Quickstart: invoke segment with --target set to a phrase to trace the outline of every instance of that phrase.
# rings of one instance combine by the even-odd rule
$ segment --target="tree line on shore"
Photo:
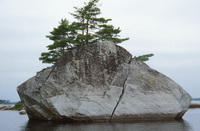
[[[0,104],[10,104],[10,100],[4,100],[0,99]]]
[[[0,99],[0,104],[16,104],[18,102],[12,102],[9,100]]]

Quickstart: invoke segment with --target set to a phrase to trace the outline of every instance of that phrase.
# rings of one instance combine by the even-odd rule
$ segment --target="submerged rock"
[[[69,51],[65,54],[51,67],[31,78],[16,88],[21,99],[21,100],[26,107],[26,111],[30,119],[56,120],[73,122],[74,121],[117,121],[147,119],[168,119],[181,118],[187,110],[191,101],[190,95],[171,79],[151,68],[143,62],[135,59],[130,53],[123,48],[110,42],[103,42],[95,44],[87,45]]]

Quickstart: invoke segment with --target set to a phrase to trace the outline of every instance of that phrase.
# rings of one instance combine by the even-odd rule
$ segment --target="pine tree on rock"
[[[92,44],[97,42],[99,41],[103,41],[108,40],[113,42],[117,44],[129,39],[130,38],[125,38],[121,39],[119,35],[119,33],[122,31],[118,28],[116,28],[112,25],[106,24],[112,19],[107,19],[100,17],[97,16],[101,14],[101,11],[98,5],[99,0],[91,0],[87,3],[84,3],[84,6],[79,8],[78,7],[74,7],[75,10],[74,13],[70,13],[76,20],[75,22],[69,23],[66,19],[62,19],[59,26],[53,30],[47,38],[48,38],[53,41],[53,44],[47,46],[49,52],[45,52],[41,54],[40,60],[44,63],[55,63],[58,58],[62,55],[68,50],[76,47],[88,44]]]
[[[40,60],[44,63],[55,63],[56,60],[62,55],[66,52],[66,50],[70,49],[74,47],[74,38],[75,40],[76,33],[73,29],[69,23],[70,22],[65,19],[63,19],[60,21],[60,25],[56,28],[52,29],[54,30],[49,33],[52,35],[45,36],[54,42],[53,43],[53,44],[47,46],[49,52],[44,52],[42,53],[40,58],[38,59]]]
[[[115,44],[120,43],[126,40],[128,40],[128,38],[120,39],[118,34],[122,31],[118,28],[113,28],[115,27],[111,25],[107,25],[108,22],[112,20],[111,19],[107,19],[100,17],[96,17],[101,14],[100,8],[98,8],[97,2],[98,4],[99,0],[91,0],[87,3],[84,4],[86,5],[81,8],[75,7],[74,8],[76,9],[75,13],[71,13],[78,21],[79,22],[75,22],[79,25],[79,34],[77,37],[77,39],[80,43],[80,45],[89,44],[94,43],[100,40],[102,41],[107,40],[113,41]]]

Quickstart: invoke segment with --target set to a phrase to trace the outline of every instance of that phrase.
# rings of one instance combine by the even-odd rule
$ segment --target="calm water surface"
[[[200,109],[191,109],[184,115],[183,120],[175,121],[176,120],[168,121],[154,121],[142,122],[122,123],[80,123],[72,124],[51,122],[33,121],[29,121],[27,115],[19,115],[18,111],[0,111],[0,131],[200,131]]]

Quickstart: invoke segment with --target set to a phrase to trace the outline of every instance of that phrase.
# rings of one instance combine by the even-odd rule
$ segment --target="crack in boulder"
[[[108,121],[112,122],[112,119],[115,112],[124,94],[126,87],[126,85],[125,85],[128,79],[128,77],[130,73],[130,65],[132,60],[131,58],[128,62],[128,71],[127,75],[125,79],[122,87],[123,87],[121,95],[120,94],[119,99],[116,105],[113,110],[112,115],[111,113],[110,120]]]
[[[119,99],[116,105],[113,110],[112,115],[111,113],[110,120],[108,121],[112,122],[113,114],[114,116],[115,111],[117,108],[124,94],[126,87],[125,85],[128,78],[128,74],[125,80],[124,80],[122,92],[120,96],[119,95]]]
[[[127,82],[130,71],[130,68],[131,60],[129,60],[128,65],[128,71],[127,75],[125,79],[122,87],[123,87],[121,95],[120,94],[119,99],[116,105],[113,110],[112,115],[111,113],[110,120],[108,121],[112,122],[113,115],[115,114],[115,110],[116,110],[120,102],[121,101],[125,91],[126,87],[126,82]]]

